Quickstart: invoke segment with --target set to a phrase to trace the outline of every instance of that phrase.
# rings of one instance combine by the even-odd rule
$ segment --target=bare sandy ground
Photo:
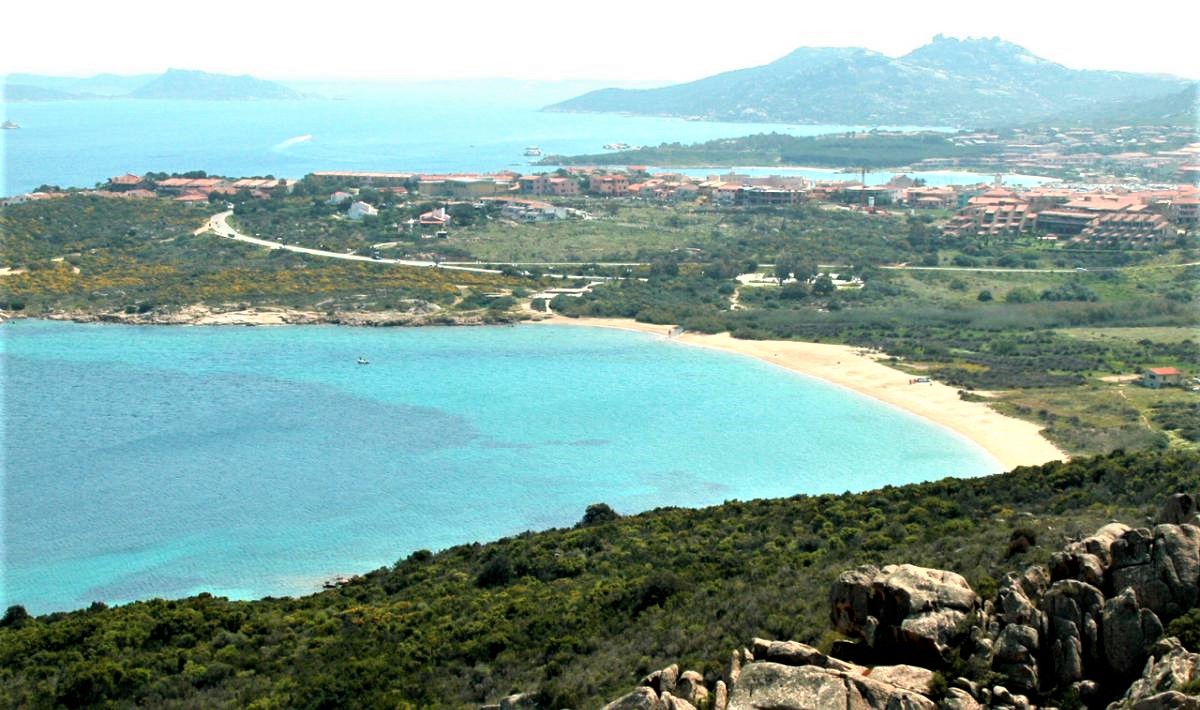
[[[580,318],[550,316],[537,321],[543,323],[615,328],[651,333],[682,343],[751,356],[776,365],[848,388],[924,418],[968,438],[984,449],[1006,470],[1022,465],[1037,465],[1052,460],[1065,460],[1068,456],[1042,436],[1038,425],[1000,414],[983,402],[968,402],[960,399],[955,388],[939,383],[911,384],[912,376],[879,362],[876,356],[850,346],[790,341],[762,341],[733,339],[729,334],[710,335],[687,333],[671,335],[673,327],[641,323],[630,319]]]

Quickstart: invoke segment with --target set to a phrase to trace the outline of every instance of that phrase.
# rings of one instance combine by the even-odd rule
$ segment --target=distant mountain
[[[1097,106],[1082,113],[1062,115],[1056,122],[1066,125],[1084,125],[1097,128],[1108,128],[1125,125],[1156,125],[1189,128],[1200,132],[1200,104],[1197,91],[1200,84],[1193,82],[1181,91],[1151,98],[1126,99]]]
[[[111,74],[103,74],[90,77],[60,77],[26,74],[10,74],[5,79],[5,101],[34,101],[111,98],[239,100],[254,99],[298,99],[305,95],[281,84],[244,75],[238,76],[209,73],[191,70],[171,69],[160,75],[142,75],[126,76]]]
[[[690,117],[709,120],[882,125],[926,125],[980,127],[1020,123],[1070,111],[1076,112],[1119,100],[1160,96],[1185,88],[1185,80],[1169,76],[1072,69],[1033,55],[1022,47],[997,39],[956,39],[938,36],[929,44],[897,59],[861,48],[800,48],[771,64],[723,73],[693,82],[654,89],[602,89],[547,107],[554,111],[612,112]]]
[[[244,75],[238,76],[215,74],[192,70],[169,69],[164,74],[131,92],[129,96],[133,98],[162,99],[200,99],[233,100],[256,99],[302,99],[302,94],[281,84]]]
[[[3,100],[7,102],[36,101],[48,101],[71,100],[95,97],[82,94],[70,93],[63,91],[25,84],[6,83],[3,87]]]
[[[86,98],[123,96],[154,79],[157,75],[152,74],[138,75],[120,75],[107,73],[86,77],[69,77],[28,74],[8,74],[4,81],[8,86],[19,85],[43,89],[67,95],[72,98]]]

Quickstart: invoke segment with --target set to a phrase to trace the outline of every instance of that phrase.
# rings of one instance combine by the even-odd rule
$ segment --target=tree
[[[13,605],[8,608],[2,618],[0,618],[0,628],[10,628],[8,627],[18,628],[32,618],[25,608],[21,605]]]
[[[793,256],[781,254],[776,257],[774,265],[774,274],[780,284],[792,275],[795,268],[795,261]]]
[[[831,277],[827,274],[821,274],[815,281],[812,287],[812,291],[815,295],[822,296],[830,295],[836,291],[836,287]]]
[[[516,576],[512,562],[506,554],[501,552],[493,555],[485,564],[475,581],[476,585],[481,588],[490,588],[509,584]]]
[[[589,505],[586,509],[583,517],[578,526],[583,527],[619,519],[620,515],[604,502]]]
[[[981,302],[989,302],[993,300],[993,296],[990,290],[985,289],[980,291],[976,299]]]

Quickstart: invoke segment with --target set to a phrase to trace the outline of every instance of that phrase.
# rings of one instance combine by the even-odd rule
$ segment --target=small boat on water
[[[359,365],[367,365],[369,364],[369,360],[368,360],[364,357],[359,356],[355,362]]]
[[[11,129],[19,129],[20,125],[15,122],[10,120],[7,120],[0,124],[0,129],[10,130]]]
[[[541,149],[537,146],[530,146],[525,149],[524,155],[534,157],[543,155]]]
[[[626,143],[608,143],[603,146],[603,150],[619,151],[630,150],[631,146]]]

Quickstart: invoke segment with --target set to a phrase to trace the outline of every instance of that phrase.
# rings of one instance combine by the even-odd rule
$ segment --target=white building
[[[348,218],[357,220],[367,216],[374,216],[378,214],[378,210],[372,206],[362,201],[356,201],[351,206],[347,214]]]

